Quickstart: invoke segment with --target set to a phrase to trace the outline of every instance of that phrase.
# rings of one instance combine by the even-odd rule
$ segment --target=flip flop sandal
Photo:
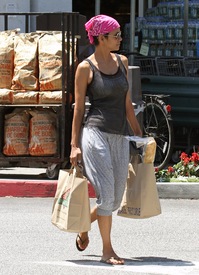
[[[82,252],[83,251],[87,248],[87,246],[83,249],[79,247],[78,241],[77,240],[79,239],[82,245],[90,239],[87,238],[83,241],[81,237],[80,237],[78,233],[76,240],[76,249],[77,247],[78,251]]]

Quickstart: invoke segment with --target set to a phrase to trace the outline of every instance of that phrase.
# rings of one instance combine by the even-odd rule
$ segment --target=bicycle
[[[167,165],[171,159],[172,154],[173,150],[174,139],[173,130],[173,125],[171,116],[170,112],[171,110],[171,106],[166,104],[164,100],[162,100],[169,96],[165,95],[143,94],[144,105],[143,116],[143,136],[149,136],[154,138],[157,145],[154,166],[159,169],[163,169]]]

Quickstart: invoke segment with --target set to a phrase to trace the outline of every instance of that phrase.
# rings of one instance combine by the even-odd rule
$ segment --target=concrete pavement
[[[84,252],[78,252],[75,246],[76,233],[64,233],[51,224],[51,213],[53,202],[53,198],[18,198],[9,197],[0,199],[0,275],[6,275],[101,275],[199,275],[199,245],[198,241],[199,231],[199,200],[161,200],[162,214],[156,217],[142,220],[128,219],[117,216],[115,212],[113,215],[113,224],[112,233],[113,245],[118,255],[125,259],[125,266],[111,266],[100,263],[101,251],[102,247],[97,223],[92,225],[92,229],[89,233],[90,244]],[[95,204],[95,199],[91,199],[91,205]]]
[[[46,169],[42,168],[35,168],[13,167],[9,167],[7,168],[0,168],[0,197],[10,196],[17,197],[54,197],[56,189],[57,184],[57,180],[49,180],[46,175]],[[185,183],[181,182],[175,183],[157,183],[158,190],[160,198],[180,199],[199,199],[199,183]],[[91,199],[96,196],[91,186],[89,184],[89,195]]]

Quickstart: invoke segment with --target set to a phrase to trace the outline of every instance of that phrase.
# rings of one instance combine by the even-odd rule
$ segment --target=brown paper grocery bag
[[[161,214],[161,208],[157,189],[156,180],[154,172],[154,167],[152,163],[142,163],[134,162],[129,164],[129,171],[126,188],[123,197],[123,199],[117,214],[120,216],[129,218],[142,219],[152,217]]]
[[[90,205],[88,191],[88,185],[87,178],[83,177],[81,169],[77,167],[72,168],[74,169],[66,170],[60,170],[58,179],[58,183],[56,192],[54,200],[51,222],[57,227],[61,230],[68,232],[76,232],[76,233],[89,231],[91,228]]]

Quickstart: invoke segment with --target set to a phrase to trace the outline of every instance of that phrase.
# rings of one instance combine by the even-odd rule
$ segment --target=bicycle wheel
[[[162,169],[167,165],[171,158],[173,147],[173,136],[172,121],[169,113],[167,113],[164,109],[166,106],[163,101],[159,100],[152,100],[152,99],[148,102],[146,102],[146,104],[143,115],[143,131],[144,135],[148,136],[152,136],[155,140],[157,144],[154,166],[158,168],[158,169]]]

